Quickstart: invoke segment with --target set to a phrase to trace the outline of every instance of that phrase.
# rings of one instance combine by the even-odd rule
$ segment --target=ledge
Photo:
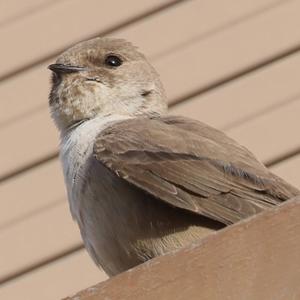
[[[94,300],[98,299],[121,300],[143,299],[168,300],[174,299],[179,300],[222,300],[226,299],[235,300],[273,299],[275,300],[300,299],[300,196],[280,206],[243,221],[212,234],[188,247],[167,255],[159,257],[92,287],[80,292],[72,297],[64,298],[68,300]]]

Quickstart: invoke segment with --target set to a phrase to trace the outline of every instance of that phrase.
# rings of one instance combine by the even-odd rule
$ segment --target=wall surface
[[[0,37],[1,41],[0,72],[0,140],[0,299],[58,299],[74,293],[105,279],[105,275],[95,267],[83,248],[78,230],[70,215],[60,165],[57,157],[59,140],[57,131],[50,118],[47,101],[50,75],[47,67],[61,51],[78,41],[96,36],[110,36],[126,38],[136,44],[148,57],[160,74],[169,98],[170,112],[195,118],[221,129],[251,150],[278,175],[300,188],[300,142],[298,130],[300,126],[300,30],[300,0],[155,0],[151,1],[141,0],[118,1],[114,0],[33,0],[23,1],[11,0],[0,2]]]

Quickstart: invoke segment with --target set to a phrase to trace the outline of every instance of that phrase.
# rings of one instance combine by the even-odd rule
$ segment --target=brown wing
[[[132,184],[154,196],[174,206],[203,215],[226,224],[230,224],[278,204],[300,193],[299,191],[271,173],[245,148],[241,146],[221,132],[199,122],[180,117],[164,117],[160,118],[140,118],[132,119],[113,124],[98,135],[94,147],[94,154],[96,158],[119,176]]]

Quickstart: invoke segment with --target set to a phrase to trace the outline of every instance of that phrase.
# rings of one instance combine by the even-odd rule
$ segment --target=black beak
[[[75,66],[60,64],[52,64],[48,66],[48,70],[49,69],[55,73],[58,74],[67,73],[71,73],[78,72],[86,70],[86,68],[85,67]]]

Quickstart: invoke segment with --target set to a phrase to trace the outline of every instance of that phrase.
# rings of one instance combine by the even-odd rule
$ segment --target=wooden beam
[[[66,300],[77,299],[85,300],[108,299],[113,300],[146,299],[166,300],[171,299],[210,300],[229,299],[233,300],[274,299],[278,300],[295,299],[300,299],[300,217],[300,196],[274,209],[270,210],[210,235],[187,248],[155,259],[79,293],[73,297],[66,298]]]

